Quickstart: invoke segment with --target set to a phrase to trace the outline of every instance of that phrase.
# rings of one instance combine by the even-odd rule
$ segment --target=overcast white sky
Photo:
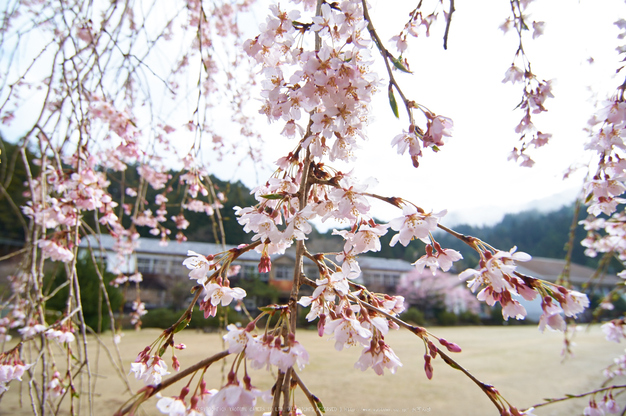
[[[546,102],[548,113],[536,116],[534,122],[543,133],[553,133],[552,144],[531,153],[537,164],[532,168],[521,168],[506,158],[519,139],[514,130],[523,114],[514,110],[521,97],[521,85],[502,84],[505,72],[511,64],[517,47],[517,39],[514,32],[504,36],[499,27],[510,14],[509,2],[479,1],[457,2],[447,52],[442,47],[443,23],[433,30],[430,38],[413,39],[407,54],[414,75],[399,76],[405,93],[434,112],[453,118],[455,125],[453,135],[438,154],[426,150],[418,169],[413,168],[407,155],[399,156],[390,146],[391,139],[408,124],[405,114],[397,121],[390,110],[384,88],[375,103],[368,142],[363,145],[360,161],[353,167],[360,177],[376,176],[380,184],[373,191],[388,196],[402,196],[429,210],[449,209],[444,223],[466,222],[480,224],[497,222],[505,212],[517,212],[539,204],[549,208],[556,208],[573,200],[581,186],[585,170],[563,181],[563,172],[573,163],[588,163],[591,157],[582,151],[587,135],[583,130],[594,109],[595,102],[613,93],[620,81],[611,78],[620,63],[616,51],[618,30],[612,23],[624,14],[624,2],[608,0],[602,2],[554,0],[531,5],[529,21],[546,21],[545,35],[533,41],[529,33],[524,45],[534,73],[541,79],[554,79],[554,98]],[[373,10],[371,14],[383,40],[388,40],[402,27],[414,2],[372,0]],[[268,160],[274,160],[291,146],[281,147],[277,137],[275,146],[268,146]],[[381,207],[375,216],[387,220],[398,215],[397,210]],[[251,177],[241,169],[235,175],[251,187]]]
[[[448,50],[444,51],[442,45],[444,22],[433,28],[431,38],[412,39],[407,53],[414,75],[397,74],[404,92],[411,98],[439,114],[452,118],[455,124],[453,135],[438,154],[426,150],[418,169],[413,168],[407,155],[399,156],[389,143],[408,123],[404,113],[397,121],[390,110],[385,89],[378,95],[373,107],[368,141],[363,144],[356,166],[338,166],[345,171],[353,169],[362,180],[374,175],[380,184],[370,191],[389,196],[400,196],[430,210],[449,209],[444,224],[463,222],[476,224],[495,223],[506,212],[518,212],[538,201],[552,209],[571,202],[582,185],[584,170],[565,182],[562,178],[563,172],[574,163],[588,163],[591,157],[582,151],[587,135],[584,129],[597,101],[613,93],[621,81],[611,78],[620,62],[616,50],[618,29],[612,23],[626,14],[624,1],[561,0],[539,1],[532,4],[528,21],[546,21],[545,35],[533,42],[529,33],[524,45],[534,73],[542,79],[554,79],[554,99],[547,101],[548,113],[536,116],[534,122],[541,131],[554,134],[551,144],[532,153],[537,164],[532,168],[521,168],[506,158],[519,139],[514,130],[523,114],[514,110],[521,97],[521,86],[501,83],[518,46],[514,32],[504,36],[499,27],[510,14],[509,1],[474,0],[470,2],[457,2],[450,33]],[[264,166],[238,165],[233,158],[220,163],[213,162],[210,154],[205,155],[212,172],[222,179],[241,180],[250,188],[265,180],[274,169],[272,162],[292,149],[296,143],[282,138],[261,119],[258,127],[265,132],[266,150]],[[383,40],[387,40],[400,31],[415,3],[402,0],[370,0],[374,22]],[[375,217],[387,220],[399,215],[398,209],[376,205]],[[190,119],[186,112],[179,122],[171,121],[182,135],[181,125]],[[264,7],[254,16],[259,22],[264,21],[267,11]],[[17,133],[10,132],[3,126],[6,137],[20,137]],[[259,30],[246,24],[252,38]],[[254,112],[260,101],[249,106]]]

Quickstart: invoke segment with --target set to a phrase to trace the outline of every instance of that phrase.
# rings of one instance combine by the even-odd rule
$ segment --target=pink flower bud
[[[324,332],[325,323],[326,319],[326,315],[322,313],[323,314],[320,314],[317,326],[318,331],[318,335],[321,337],[323,336]]]
[[[190,409],[197,409],[197,404],[199,400],[198,396],[195,395],[190,398],[190,402],[191,404]]]
[[[184,399],[189,392],[190,391],[188,387],[186,386],[181,389],[180,398],[180,399]]]
[[[424,357],[425,363],[424,367],[426,375],[429,380],[431,380],[433,376],[433,368],[431,362],[431,356],[425,353]]]
[[[259,263],[258,267],[259,273],[269,273],[271,269],[271,261],[268,255],[263,255]]]
[[[440,337],[439,342],[448,349],[448,351],[452,352],[457,353],[462,351],[460,347],[456,343],[450,342],[444,339],[445,338],[441,338]]]
[[[436,358],[437,354],[437,348],[432,341],[428,340],[427,342],[430,354],[430,355],[432,358]]]

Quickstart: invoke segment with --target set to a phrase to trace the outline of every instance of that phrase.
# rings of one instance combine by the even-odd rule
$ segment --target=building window
[[[383,285],[387,287],[395,287],[399,279],[399,275],[391,274],[384,274],[383,277]]]
[[[387,287],[395,287],[400,277],[398,274],[384,273],[364,273],[364,281],[366,285],[375,285]]]
[[[319,274],[319,268],[315,266],[311,266],[306,269],[306,275],[308,278],[313,280],[321,278]]]
[[[275,275],[275,279],[278,280],[293,280],[293,266],[282,265],[278,265],[276,266]]]
[[[137,270],[142,273],[151,273],[153,272],[152,259],[147,257],[137,257]]]
[[[170,269],[170,262],[169,260],[159,259],[154,259],[154,272],[160,274],[165,274],[169,273]]]

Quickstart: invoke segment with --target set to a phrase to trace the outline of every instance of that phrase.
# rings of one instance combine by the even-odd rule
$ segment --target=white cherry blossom
[[[184,266],[191,270],[189,273],[189,278],[197,280],[198,284],[205,284],[207,281],[207,277],[212,267],[214,267],[212,262],[207,259],[207,257],[193,251],[189,250],[187,254],[189,257],[182,262]]]

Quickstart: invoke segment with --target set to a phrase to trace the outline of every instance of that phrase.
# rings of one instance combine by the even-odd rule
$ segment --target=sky
[[[426,149],[418,169],[413,168],[408,155],[398,155],[389,142],[409,124],[403,113],[397,121],[390,110],[384,88],[373,104],[372,118],[368,130],[369,140],[362,145],[357,165],[340,167],[344,171],[352,170],[362,180],[374,174],[379,184],[367,190],[384,195],[404,197],[428,211],[449,210],[442,223],[495,224],[505,214],[535,208],[551,210],[572,202],[579,193],[587,170],[581,169],[564,181],[563,174],[571,166],[588,164],[593,158],[582,149],[589,134],[584,130],[597,102],[610,96],[621,81],[611,78],[620,64],[616,50],[618,29],[612,23],[625,11],[624,2],[606,0],[599,8],[597,2],[553,0],[530,5],[528,21],[546,21],[545,35],[533,41],[530,31],[524,42],[534,72],[540,79],[553,80],[553,99],[546,101],[548,112],[534,117],[534,121],[541,132],[554,134],[549,145],[530,153],[536,163],[532,168],[520,167],[506,159],[520,137],[513,131],[523,114],[514,110],[521,98],[521,86],[501,83],[506,71],[512,63],[517,46],[517,38],[513,32],[504,35],[499,27],[510,14],[508,2],[479,1],[456,2],[447,50],[442,47],[443,21],[433,29],[430,38],[411,39],[407,54],[413,74],[397,76],[406,95],[439,114],[454,120],[453,135],[438,154]],[[414,2],[406,2],[372,1],[372,19],[383,40],[387,40],[400,31]],[[275,160],[292,147],[277,138],[268,141],[266,160]],[[374,216],[387,220],[399,215],[398,209],[376,203]],[[232,174],[249,186],[254,186],[254,175],[246,174],[243,167]]]
[[[515,109],[521,98],[521,86],[501,83],[512,62],[518,44],[514,33],[504,34],[498,27],[510,16],[509,1],[474,0],[470,2],[456,2],[448,43],[448,50],[443,50],[444,21],[433,27],[430,37],[411,39],[406,54],[414,74],[395,74],[403,90],[409,98],[454,121],[454,132],[438,154],[425,149],[419,168],[414,169],[408,155],[398,155],[390,143],[393,137],[408,127],[407,116],[401,112],[399,120],[393,116],[384,86],[373,102],[367,139],[358,151],[358,164],[333,164],[344,172],[352,171],[363,181],[375,176],[378,185],[368,188],[370,192],[407,199],[428,211],[449,211],[442,222],[447,225],[466,223],[477,225],[497,223],[503,215],[532,208],[555,209],[572,202],[580,191],[586,172],[583,168],[564,181],[563,174],[571,165],[588,165],[593,157],[582,150],[588,135],[585,128],[597,102],[610,96],[621,81],[613,76],[619,65],[617,29],[613,22],[626,11],[625,2],[616,0],[590,1],[555,0],[532,2],[527,21],[546,21],[545,35],[533,41],[529,31],[525,40],[525,50],[531,61],[533,71],[540,79],[553,80],[553,99],[546,102],[548,112],[534,117],[534,122],[542,132],[553,134],[550,144],[531,153],[536,163],[533,168],[523,168],[506,159],[519,138],[514,130],[523,114]],[[279,135],[280,126],[270,126],[262,117],[257,125],[265,140],[264,163],[255,165],[231,157],[217,163],[209,152],[204,156],[211,172],[225,180],[240,180],[251,189],[266,180],[276,167],[272,163],[294,148],[296,143]],[[383,40],[387,41],[399,32],[416,2],[396,0],[370,0],[373,22]],[[382,220],[389,220],[401,214],[397,208],[374,202],[373,216]],[[245,26],[251,38],[258,33],[258,24],[265,20],[266,8],[261,7]],[[189,120],[190,107],[174,125],[182,132],[181,125]],[[261,103],[251,102],[247,109],[255,114]],[[376,51],[374,51],[382,78],[386,75]],[[189,144],[180,136],[181,148],[189,149]],[[319,229],[324,230],[334,225],[317,223]],[[423,1],[427,11],[429,2]],[[392,50],[392,42],[386,44]]]

